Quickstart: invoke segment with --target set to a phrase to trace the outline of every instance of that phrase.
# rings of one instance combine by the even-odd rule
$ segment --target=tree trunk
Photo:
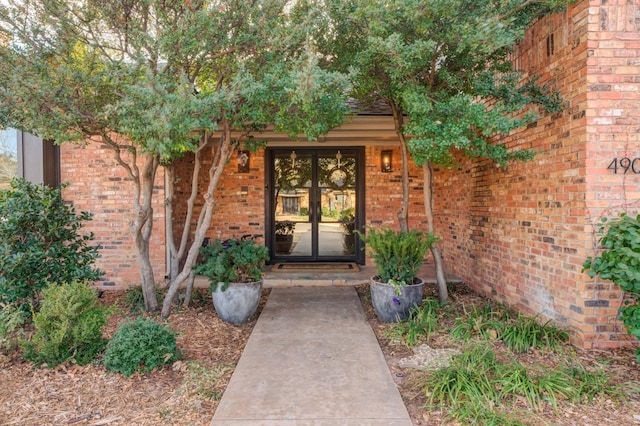
[[[398,218],[401,231],[409,232],[408,217],[409,194],[408,151],[403,131],[403,113],[402,108],[391,102],[390,103],[394,119],[394,126],[400,142],[401,161],[402,191],[402,203],[400,211],[398,213]]]
[[[155,280],[152,266],[150,261],[149,250],[149,240],[143,237],[140,232],[135,232],[135,240],[137,252],[137,257],[141,275],[141,285],[146,311],[151,312],[158,310],[158,304],[156,296]],[[152,220],[152,214],[149,214],[149,220]]]
[[[425,210],[427,221],[428,232],[435,234],[434,210],[433,187],[433,171],[431,163],[426,162],[423,164],[424,186],[423,184]],[[446,279],[441,254],[438,247],[438,243],[436,243],[431,246],[431,252],[433,256],[436,270],[436,276],[439,293],[439,301],[443,304],[448,302],[448,292]]]
[[[232,141],[230,124],[226,122],[221,123],[222,131],[222,135],[217,144],[212,145],[213,160],[209,170],[208,178],[209,182],[207,190],[203,196],[204,200],[204,205],[197,222],[192,243],[187,253],[182,270],[171,281],[166,295],[165,296],[161,313],[162,317],[166,318],[170,314],[173,300],[183,282],[189,278],[210,224],[213,214],[216,201],[214,196],[214,192],[222,175],[225,166],[230,159],[235,147]],[[199,174],[194,170],[192,177],[196,182],[192,182],[192,188],[197,188],[197,181]],[[185,237],[185,233],[190,227],[190,219],[185,225],[185,232],[183,232],[183,240]],[[199,160],[199,151],[195,154]],[[199,167],[199,161],[196,161],[197,167]]]
[[[150,259],[149,241],[151,236],[153,225],[153,209],[151,206],[155,176],[159,163],[158,159],[152,156],[145,156],[141,171],[138,170],[134,156],[134,169],[138,178],[136,183],[135,198],[134,202],[136,209],[136,216],[133,225],[133,231],[139,265],[141,276],[141,284],[146,310],[150,312],[158,310],[158,303],[156,297],[155,279],[152,265]]]
[[[113,149],[115,159],[118,164],[125,169],[134,186],[134,195],[133,199],[135,216],[131,226],[141,278],[141,286],[146,310],[150,312],[158,310],[158,302],[156,296],[155,278],[150,258],[149,244],[153,227],[153,211],[152,204],[155,176],[160,163],[160,156],[143,154],[139,165],[138,151],[136,147],[127,143],[122,144],[117,138],[113,138],[111,134],[106,132],[101,134],[102,141]],[[123,156],[124,152],[126,160]]]

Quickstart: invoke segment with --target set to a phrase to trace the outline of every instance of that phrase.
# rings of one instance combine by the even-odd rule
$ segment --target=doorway
[[[267,229],[266,235],[272,262],[325,262],[340,261],[363,262],[361,243],[355,232],[364,222],[364,181],[364,148],[334,148],[312,149],[295,147],[267,149],[266,203]]]

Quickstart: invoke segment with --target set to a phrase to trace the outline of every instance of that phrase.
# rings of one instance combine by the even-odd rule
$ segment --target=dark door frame
[[[331,262],[340,262],[351,261],[360,264],[364,264],[365,259],[362,242],[359,237],[355,234],[355,246],[353,255],[337,256],[323,256],[319,259],[312,256],[276,256],[274,232],[275,223],[274,206],[275,201],[274,166],[275,154],[280,153],[294,151],[299,154],[309,154],[317,156],[327,153],[334,153],[339,150],[344,153],[354,154],[356,161],[356,204],[355,229],[362,231],[365,220],[365,147],[354,147],[334,146],[307,148],[292,146],[265,148],[265,189],[264,193],[265,199],[265,244],[269,248],[270,258],[270,263],[289,262],[308,262],[312,261]]]

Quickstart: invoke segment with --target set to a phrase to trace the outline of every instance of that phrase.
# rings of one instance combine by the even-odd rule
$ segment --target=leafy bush
[[[0,191],[0,302],[15,303],[28,307],[30,302],[36,305],[38,293],[49,283],[66,283],[74,281],[95,281],[103,274],[93,266],[98,256],[98,247],[88,245],[93,238],[93,234],[79,235],[83,224],[92,218],[88,212],[75,213],[74,208],[64,202],[61,195],[63,187],[57,188],[31,184],[23,179],[13,179],[10,189]]]
[[[369,251],[375,263],[380,282],[398,285],[411,285],[423,263],[425,254],[432,244],[436,242],[438,238],[431,234],[413,230],[408,232],[369,228],[366,236],[356,230]]]
[[[122,323],[107,346],[104,358],[104,365],[108,370],[122,373],[127,377],[136,372],[149,372],[163,365],[172,363],[180,357],[175,338],[175,333],[168,328],[157,323],[151,319],[142,317]]]
[[[235,282],[244,283],[260,281],[264,264],[269,259],[268,250],[265,246],[257,245],[254,240],[232,240],[225,244],[217,240],[212,244],[201,248],[200,252],[202,253],[204,259],[202,264],[197,265],[194,269],[195,273],[204,275],[210,279],[212,290],[213,292],[217,286],[217,282],[221,282],[225,283],[223,291],[230,282]]]
[[[583,271],[588,271],[589,276],[593,278],[597,276],[606,280],[610,280],[628,294],[630,298],[625,301],[625,305],[620,309],[620,316],[630,335],[640,339],[640,215],[633,217],[622,213],[619,218],[609,221],[605,217],[599,231],[601,237],[599,242],[605,249],[597,256],[587,258],[583,265]],[[640,363],[640,348],[636,352],[636,357]]]
[[[0,304],[0,354],[9,354],[19,347],[20,339],[23,333],[23,327],[25,320],[25,312],[15,305],[4,305]]]
[[[39,312],[33,313],[33,323],[36,331],[31,340],[24,343],[25,353],[25,358],[39,365],[44,364],[51,368],[66,361],[73,361],[81,365],[91,362],[105,347],[106,341],[102,336],[101,328],[106,324],[111,309],[100,304],[96,290],[86,282],[77,281],[60,285],[49,286],[42,291],[42,299]]]

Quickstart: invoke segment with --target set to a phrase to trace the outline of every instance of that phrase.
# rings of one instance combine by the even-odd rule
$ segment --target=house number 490
[[[623,158],[614,158],[607,168],[614,170],[614,174],[619,174],[618,173],[621,168],[624,175],[630,171],[636,174],[640,174],[640,158],[632,158],[625,157]]]

